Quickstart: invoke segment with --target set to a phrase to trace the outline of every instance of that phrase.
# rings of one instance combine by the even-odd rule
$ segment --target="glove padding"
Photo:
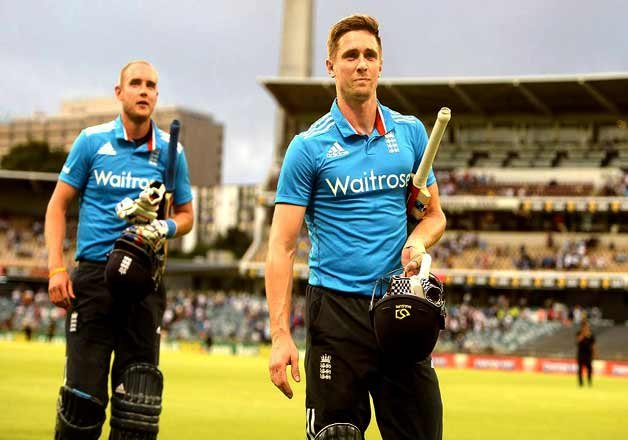
[[[133,231],[143,242],[147,244],[158,254],[163,248],[167,238],[169,229],[168,228],[168,224],[163,220],[154,220],[148,224],[138,224],[130,226],[128,229]]]
[[[154,221],[157,217],[157,213],[161,202],[166,192],[166,188],[161,182],[153,181],[144,188],[138,197],[134,200],[128,197],[122,200],[116,207],[116,213],[119,218],[133,224],[146,224]]]

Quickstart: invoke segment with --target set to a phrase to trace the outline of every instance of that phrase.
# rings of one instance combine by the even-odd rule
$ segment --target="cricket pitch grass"
[[[575,376],[442,369],[438,371],[444,405],[444,440],[613,440],[628,439],[628,378],[594,377],[593,388],[578,388]],[[263,355],[248,357],[206,354],[197,350],[161,351],[161,368],[165,377],[163,413],[161,419],[159,440],[225,439],[230,440],[304,439],[305,413],[304,409],[305,383],[292,384],[295,395],[292,400],[286,399],[268,380],[266,350]],[[0,342],[0,440],[48,440],[53,438],[56,397],[62,381],[65,348],[59,343],[4,341]],[[373,415],[366,436],[368,440],[381,440]],[[107,421],[101,438],[106,440],[109,430]]]

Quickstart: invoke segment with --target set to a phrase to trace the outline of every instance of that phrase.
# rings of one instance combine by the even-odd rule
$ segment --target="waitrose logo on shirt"
[[[336,177],[335,182],[333,182],[329,179],[324,179],[334,196],[352,194],[356,194],[369,191],[374,191],[386,189],[405,188],[411,177],[411,173],[405,174],[384,174],[376,175],[371,168],[370,173],[364,172],[362,177],[358,178],[350,176],[346,176],[343,178]]]
[[[123,172],[120,174],[115,174],[111,171],[106,172],[102,170],[94,170],[94,176],[97,186],[109,186],[115,188],[123,188],[128,189],[143,188],[147,186],[153,179],[134,177],[131,172]]]

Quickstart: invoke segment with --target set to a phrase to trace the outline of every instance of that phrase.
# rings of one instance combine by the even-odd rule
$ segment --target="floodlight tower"
[[[279,77],[306,78],[312,76],[313,40],[313,22],[314,0],[284,0],[283,17],[281,36],[279,67]],[[272,187],[281,166],[286,145],[289,139],[285,139],[285,132],[286,116],[284,110],[278,108],[276,115],[273,157],[273,161],[263,190],[273,191],[277,188]]]

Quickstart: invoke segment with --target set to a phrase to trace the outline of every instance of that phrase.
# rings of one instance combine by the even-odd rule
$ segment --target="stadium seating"
[[[0,223],[0,267],[12,274],[42,276],[47,275],[47,252],[45,247],[43,231],[43,218],[36,218],[20,216],[4,217]],[[76,221],[70,220],[67,225],[68,232],[63,245],[66,258],[67,267],[73,267],[73,250],[75,249]]]
[[[593,320],[601,357],[608,359],[628,359],[628,349],[623,342],[628,335],[628,326],[610,326],[609,322],[602,319],[601,312],[595,308],[586,311],[580,307],[570,308],[558,302],[547,302],[546,307],[529,307],[524,303],[513,305],[503,296],[489,298],[489,303],[481,307],[471,305],[471,297],[467,295],[460,304],[449,304],[446,326],[438,342],[437,351],[476,353],[489,353],[570,357],[574,348],[574,324],[587,315]],[[162,336],[165,341],[185,341],[206,344],[252,344],[269,343],[270,339],[267,303],[263,297],[240,291],[180,291],[168,291],[168,300],[162,326]],[[28,338],[49,339],[63,337],[64,329],[65,311],[51,305],[43,288],[34,294],[27,286],[13,290],[11,297],[0,296],[0,332],[23,332]],[[291,330],[298,345],[303,346],[305,339],[305,297],[297,294],[293,300],[291,318]]]

